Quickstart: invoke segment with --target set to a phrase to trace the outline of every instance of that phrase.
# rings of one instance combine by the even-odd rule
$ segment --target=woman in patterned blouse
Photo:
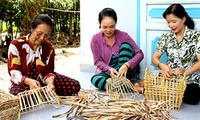
[[[77,93],[80,89],[80,85],[78,81],[63,75],[57,74],[59,73],[54,72],[54,61],[55,53],[54,48],[50,42],[48,40],[52,30],[52,25],[53,25],[52,21],[50,17],[44,14],[39,14],[31,21],[30,26],[30,32],[31,33],[26,36],[21,37],[11,41],[11,43],[9,47],[8,56],[8,71],[11,77],[11,80],[12,84],[10,88],[10,93],[16,95],[20,92],[31,89],[44,86],[46,85],[53,90],[59,95],[73,95]]]
[[[166,19],[168,27],[172,30],[171,31],[165,34],[163,34],[158,42],[156,49],[156,51],[153,56],[152,60],[153,64],[161,69],[162,73],[165,77],[170,77],[174,75],[182,75],[185,71],[187,76],[186,78],[187,82],[186,80],[187,85],[186,90],[184,94],[183,101],[185,103],[192,104],[196,104],[199,102],[200,98],[200,90],[199,86],[200,80],[200,74],[199,76],[198,72],[200,69],[200,32],[193,30],[195,25],[194,26],[194,21],[189,16],[182,5],[178,4],[171,4],[166,10],[163,14],[163,17]],[[160,58],[164,52],[166,52],[168,57],[167,64],[161,63]]]

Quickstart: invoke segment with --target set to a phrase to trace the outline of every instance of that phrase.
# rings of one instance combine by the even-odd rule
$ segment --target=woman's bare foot
[[[138,82],[141,87],[144,87],[144,80],[141,80]]]
[[[144,90],[145,89],[141,86],[140,85],[139,83],[135,83],[134,86],[138,92],[143,94]]]

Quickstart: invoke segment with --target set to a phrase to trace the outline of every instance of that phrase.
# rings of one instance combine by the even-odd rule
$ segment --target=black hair
[[[39,25],[44,23],[50,26],[50,27],[52,31],[53,25],[53,23],[51,18],[46,14],[38,14],[38,15],[34,17],[32,21],[30,23],[29,30],[34,29]]]
[[[190,29],[194,29],[195,25],[193,20],[192,19],[185,10],[183,6],[180,4],[173,4],[169,6],[163,14],[163,16],[166,20],[166,15],[171,14],[175,15],[176,16],[181,19],[185,16],[186,18],[186,20],[184,24]]]
[[[117,22],[117,15],[115,11],[113,10],[115,9],[109,8],[104,8],[103,11],[102,9],[100,13],[99,11],[99,16],[98,20],[100,25],[99,28],[101,28],[101,22],[104,17],[112,17],[114,20],[116,24]]]

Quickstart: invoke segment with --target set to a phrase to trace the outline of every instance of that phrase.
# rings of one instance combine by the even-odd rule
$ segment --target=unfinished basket
[[[10,94],[5,92],[2,90],[0,90],[0,114],[1,112],[0,116],[0,120],[17,120],[20,116],[19,108],[18,99],[16,96]]]
[[[169,108],[167,109],[179,110],[181,110],[180,109],[182,102],[183,95],[186,87],[186,82],[185,84],[186,79],[186,75],[184,73],[184,76],[175,76],[171,78],[164,78],[162,74],[159,72],[153,71],[155,72],[150,72],[148,68],[146,68],[144,79],[144,85],[145,91],[144,93],[147,100],[164,101],[166,102]]]
[[[60,103],[59,98],[56,94],[56,93],[49,89],[48,86],[44,86],[46,87],[42,87],[34,89],[33,89],[26,91],[22,92],[18,94],[19,100],[20,109],[21,113],[23,113],[35,110],[41,108],[45,107],[45,105],[51,104],[55,106],[57,108],[59,107]]]
[[[108,95],[112,98],[116,100],[121,99],[130,99],[139,93],[134,87],[132,82],[131,84],[131,81],[126,78],[122,76],[123,77],[120,77],[110,78],[106,80],[106,91]]]

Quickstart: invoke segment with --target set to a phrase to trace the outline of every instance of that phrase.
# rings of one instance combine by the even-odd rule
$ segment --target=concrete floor
[[[24,114],[21,115],[21,120],[67,120],[66,117],[56,118],[52,118],[53,115],[57,115],[66,112],[68,110],[69,106],[65,105],[60,105],[62,106],[58,109],[52,106],[48,106],[42,109],[32,112]],[[174,118],[174,120],[200,120],[200,104],[196,105],[191,105],[185,104],[183,103],[181,107],[180,111],[170,111],[171,116],[175,117]],[[80,72],[80,80],[79,78],[82,88],[86,89],[90,88],[95,89],[97,89],[93,87],[90,81],[90,79],[93,74],[92,74],[88,72]]]

